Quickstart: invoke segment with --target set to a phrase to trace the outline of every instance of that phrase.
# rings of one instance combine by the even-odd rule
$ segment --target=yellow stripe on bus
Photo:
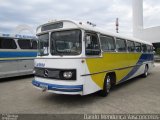
[[[113,70],[119,68],[123,68],[136,65],[141,55],[141,53],[103,53],[103,57],[101,58],[86,58],[87,65],[89,70],[90,74],[94,73],[98,73],[104,71]],[[92,80],[101,88],[103,88],[104,78],[105,80],[106,73],[101,73],[99,74],[95,74],[91,75]],[[116,74],[116,83],[117,83],[125,77],[133,68],[131,67],[129,68],[128,68],[120,70],[116,70],[114,71]]]
[[[0,58],[0,60],[20,60],[23,59],[21,60],[26,59],[35,59],[35,57],[17,57],[15,58]]]

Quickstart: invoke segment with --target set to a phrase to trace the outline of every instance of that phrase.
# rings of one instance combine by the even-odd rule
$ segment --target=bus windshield
[[[47,33],[43,34],[38,36],[38,40],[39,42],[38,41],[39,45],[38,43],[39,55],[42,56],[50,54],[48,52],[49,48],[48,50],[49,46],[49,34]]]
[[[53,32],[51,35],[51,54],[54,55],[77,55],[81,54],[82,48],[81,33],[81,31],[79,30],[66,30],[68,31],[63,31]]]

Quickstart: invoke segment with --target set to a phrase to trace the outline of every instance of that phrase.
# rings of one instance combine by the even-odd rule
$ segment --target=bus
[[[140,75],[147,77],[150,72],[154,66],[153,53],[153,48],[152,44],[138,39],[124,36],[116,33],[114,34],[101,29],[96,26],[90,22],[85,23],[68,20],[60,20],[47,23],[42,25],[37,28],[37,36],[39,40],[38,47],[38,55],[34,61],[35,67],[34,69],[35,77],[32,83],[35,87],[43,91],[52,92],[58,94],[81,95],[87,95],[96,92],[103,96],[107,96],[113,86],[121,83]]]
[[[21,35],[15,34],[17,35],[9,34],[2,34],[1,32],[0,37],[0,79],[3,78],[13,77],[17,76],[33,74],[34,64],[34,59],[37,55],[37,38],[33,36]]]

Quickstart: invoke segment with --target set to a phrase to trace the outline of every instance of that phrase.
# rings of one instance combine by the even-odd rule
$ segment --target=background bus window
[[[126,52],[126,48],[127,48],[126,44],[126,40],[118,38],[116,38],[116,47],[118,52]]]
[[[31,42],[32,46],[31,44],[32,48],[33,49],[37,49],[37,40],[36,42],[35,40]]]
[[[23,49],[37,49],[37,42],[32,40],[26,40],[22,39],[24,40],[20,39],[19,38],[18,43],[20,48]]]
[[[141,52],[141,43],[135,42],[135,51],[137,52]]]
[[[30,40],[23,40],[19,39],[18,42],[20,48],[23,49],[31,49],[31,44]]]
[[[9,38],[0,38],[0,49],[16,49],[17,48],[16,44],[14,40]]]
[[[147,45],[146,44],[142,44],[142,50],[143,52],[147,52]]]
[[[127,41],[128,52],[134,52],[135,50],[135,46],[133,41]]]
[[[100,39],[101,43],[101,47],[103,51],[115,51],[115,42],[113,37],[107,36],[101,36]]]
[[[100,55],[100,51],[101,52],[99,43],[98,36],[95,34],[88,34],[90,33],[86,34],[85,39],[86,43],[85,47],[86,45],[86,55]]]

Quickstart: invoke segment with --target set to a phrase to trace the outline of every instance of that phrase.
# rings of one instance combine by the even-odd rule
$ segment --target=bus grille
[[[58,69],[44,68],[35,68],[35,76],[40,77],[46,78],[50,78],[60,80],[76,80],[76,70],[74,69],[68,69],[70,70],[66,69]],[[63,76],[63,72],[67,72],[65,71],[71,71],[73,74],[72,78],[68,79],[65,79]]]

